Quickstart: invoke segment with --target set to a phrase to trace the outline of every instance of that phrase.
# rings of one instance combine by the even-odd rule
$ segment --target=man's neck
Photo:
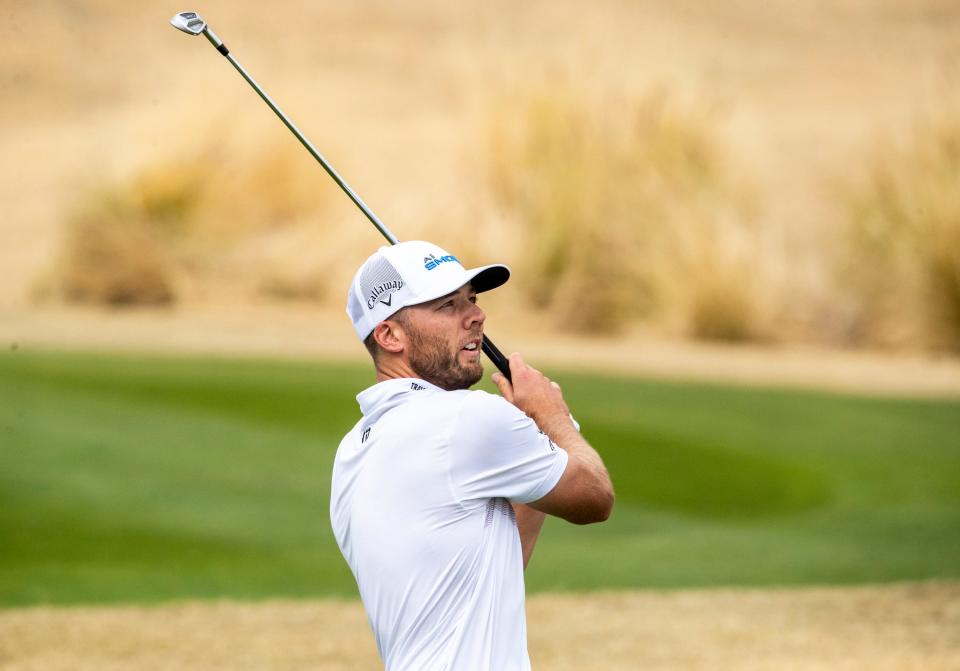
[[[402,359],[390,358],[392,359],[378,361],[376,367],[376,377],[378,383],[392,379],[405,378],[419,378],[420,376],[416,374],[410,366],[408,362]]]

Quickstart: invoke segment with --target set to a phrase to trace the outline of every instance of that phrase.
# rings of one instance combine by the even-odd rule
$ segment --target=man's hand
[[[508,357],[513,384],[498,372],[493,374],[492,378],[503,397],[530,417],[546,433],[552,437],[552,433],[565,425],[573,426],[569,409],[563,397],[560,386],[548,378],[538,370],[525,363],[519,353],[513,353]]]
[[[528,504],[531,508],[580,524],[604,521],[609,517],[614,503],[613,487],[602,459],[579,433],[570,416],[569,409],[563,398],[560,387],[537,370],[527,365],[518,353],[509,356],[512,384],[498,372],[491,376],[504,398],[530,417],[549,438],[569,455],[567,466],[559,481],[546,496]]]

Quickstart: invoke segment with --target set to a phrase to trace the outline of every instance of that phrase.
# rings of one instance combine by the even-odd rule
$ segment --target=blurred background
[[[551,331],[606,335],[636,332],[671,338],[948,352],[960,351],[960,208],[956,190],[960,136],[956,95],[960,13],[953,2],[729,2],[718,3],[601,3],[587,10],[565,3],[496,4],[290,3],[271,13],[234,3],[210,2],[200,7],[240,60],[401,239],[431,238],[474,263],[503,259],[517,270],[511,293],[490,296],[500,323],[547,324]],[[382,240],[231,67],[204,41],[176,32],[163,21],[180,6],[164,1],[135,7],[113,2],[11,2],[3,4],[3,208],[2,307],[17,314],[63,306],[163,306],[172,310],[270,304],[298,310],[341,309],[345,287],[359,261]]]
[[[956,582],[960,568],[960,40],[960,6],[953,0],[646,2],[282,2],[123,3],[112,0],[5,0],[0,7],[0,269],[0,443],[0,606],[7,609],[0,656],[31,668],[67,668],[21,606],[152,602],[195,598],[356,597],[326,522],[329,466],[338,440],[358,416],[353,398],[373,377],[343,311],[346,288],[357,266],[384,241],[228,63],[201,37],[189,38],[166,23],[175,12],[194,9],[400,239],[431,239],[470,265],[505,261],[515,272],[507,287],[482,297],[489,332],[504,351],[520,350],[562,382],[585,431],[608,461],[618,490],[618,512],[608,526],[584,530],[549,524],[528,579],[531,593],[618,589],[627,601],[601,602],[641,628],[623,633],[644,645],[673,639],[637,613],[685,611],[685,602],[650,602],[636,590],[746,588],[929,581],[895,592],[857,592],[856,601],[909,619],[873,622],[870,631],[904,650],[862,645],[863,669],[907,662],[942,669],[960,657]],[[795,626],[839,604],[790,593],[783,602],[734,591],[722,603],[750,628],[778,613],[796,613]],[[563,646],[574,634],[536,639],[550,612],[586,613],[600,602],[550,603],[533,599],[531,651],[551,668],[594,668]],[[364,642],[367,657],[331,652],[329,669],[370,663],[369,635],[354,605],[311,624],[353,623],[342,640]],[[91,669],[149,647],[129,631],[129,649],[90,646]],[[645,659],[650,668],[696,668],[680,638],[675,648]],[[611,646],[595,668],[631,668],[637,648]],[[760,644],[753,652],[777,669],[798,650]],[[700,634],[727,651],[726,624],[707,621]],[[836,621],[816,636],[857,638]],[[828,654],[798,668],[837,668]],[[706,654],[715,669],[738,665]]]

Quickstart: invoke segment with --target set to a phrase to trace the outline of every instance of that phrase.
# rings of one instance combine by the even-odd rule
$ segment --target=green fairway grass
[[[148,601],[201,597],[262,598],[357,594],[353,580],[334,543],[328,521],[329,474],[337,442],[359,417],[354,395],[374,381],[369,365],[308,362],[12,351],[0,354],[0,605]],[[614,515],[607,524],[578,528],[553,519],[547,523],[527,575],[530,589],[676,588],[698,586],[831,584],[960,577],[960,401],[908,400],[599,377],[549,371],[561,383],[585,434],[607,461],[618,493]]]

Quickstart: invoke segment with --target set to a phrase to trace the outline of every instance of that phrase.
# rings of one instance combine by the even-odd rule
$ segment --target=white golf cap
[[[451,293],[470,282],[477,293],[487,291],[502,285],[510,278],[509,267],[497,264],[466,270],[456,257],[434,244],[422,241],[405,241],[392,246],[383,246],[367,259],[355,274],[349,291],[346,310],[360,339],[364,340],[379,323],[405,307],[426,302]]]

